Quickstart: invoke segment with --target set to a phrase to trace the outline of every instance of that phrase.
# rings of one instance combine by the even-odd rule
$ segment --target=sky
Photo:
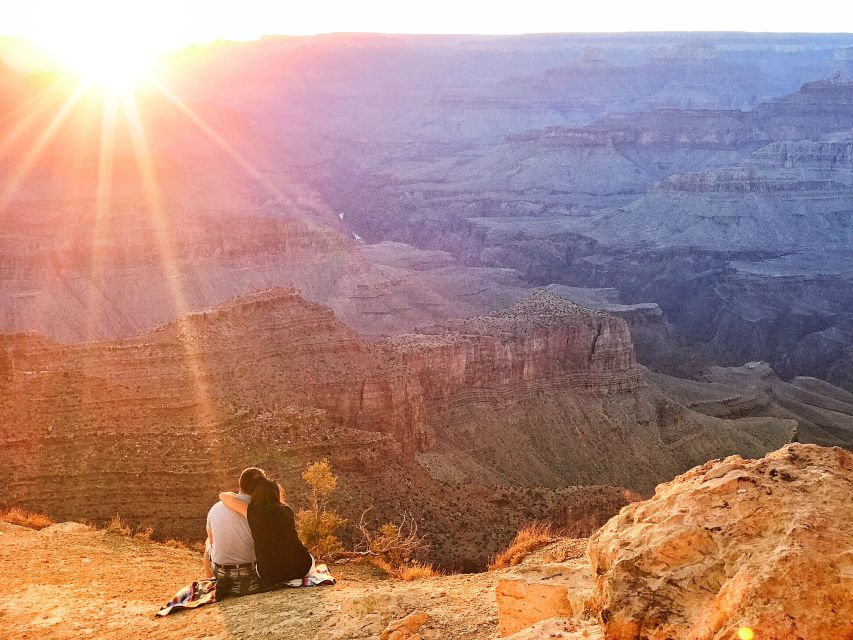
[[[336,32],[425,33],[434,34],[507,34],[572,32],[684,31],[853,32],[853,3],[840,0],[810,0],[806,2],[749,0],[397,0],[140,0],[0,0],[0,35],[16,36],[20,39],[0,41],[0,59],[23,70],[39,70],[57,67],[90,69],[102,65],[125,68],[144,67],[153,57],[187,45],[222,40],[250,40],[273,34],[302,35]],[[105,50],[120,58],[116,61],[104,60]]]
[[[749,31],[853,32],[853,4],[838,0],[810,0],[806,2],[751,0],[578,0],[427,0],[123,0],[5,0],[0,3],[0,33],[43,38],[58,30],[67,31],[84,22],[87,29],[96,24],[138,25],[148,36],[175,44],[216,39],[253,39],[266,34],[306,34],[345,31],[400,33],[463,33],[508,34],[552,32],[685,30],[690,31],[734,30]]]

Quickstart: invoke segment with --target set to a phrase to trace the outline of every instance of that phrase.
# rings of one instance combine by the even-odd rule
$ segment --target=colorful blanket
[[[313,565],[311,570],[307,576],[300,580],[299,579],[283,583],[280,586],[293,588],[328,585],[334,585],[336,581],[325,564]]]
[[[171,600],[156,613],[159,618],[179,610],[195,608],[207,604],[217,602],[216,591],[216,579],[206,579],[193,582],[179,591]],[[325,564],[313,566],[311,571],[305,578],[280,584],[276,588],[283,587],[294,588],[327,585],[334,585],[336,581]]]
[[[206,579],[193,582],[189,585],[183,588],[163,607],[155,615],[161,617],[165,616],[177,610],[195,608],[199,606],[211,603],[216,602],[216,579]]]

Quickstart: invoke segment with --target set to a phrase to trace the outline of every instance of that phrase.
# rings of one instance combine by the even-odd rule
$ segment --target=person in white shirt
[[[255,592],[260,589],[257,571],[254,543],[247,519],[229,508],[220,501],[212,506],[207,515],[207,535],[204,558],[205,578],[218,578],[217,592],[222,595],[229,593],[236,595]],[[255,467],[244,469],[240,477],[238,498],[248,503],[252,492],[260,479],[266,478],[265,471]]]

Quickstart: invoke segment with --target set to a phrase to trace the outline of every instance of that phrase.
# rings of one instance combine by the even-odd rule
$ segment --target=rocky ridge
[[[589,555],[596,581],[589,607],[603,625],[607,639],[690,637],[702,640],[727,638],[741,626],[753,629],[755,636],[776,640],[786,638],[853,637],[853,567],[849,531],[853,523],[853,508],[848,498],[853,487],[853,454],[841,449],[793,444],[760,460],[743,460],[737,456],[705,464],[659,487],[651,500],[626,507],[590,539]]]
[[[3,335],[0,364],[0,454],[9,503],[67,518],[84,513],[102,521],[119,512],[132,521],[154,526],[160,535],[193,537],[215,491],[232,484],[240,468],[257,463],[280,475],[298,497],[303,466],[326,456],[343,475],[345,515],[357,518],[360,508],[375,504],[377,517],[393,518],[403,510],[414,510],[433,528],[435,559],[459,566],[480,566],[529,519],[544,519],[571,526],[580,521],[597,523],[624,503],[623,486],[646,491],[659,480],[713,456],[736,451],[756,456],[785,442],[793,428],[790,420],[758,417],[731,420],[700,414],[645,386],[624,321],[542,291],[506,311],[384,341],[369,341],[339,321],[330,308],[305,300],[294,290],[274,289],[239,298],[128,340],[64,345],[33,333]],[[510,526],[490,504],[507,504],[515,519]],[[483,526],[463,529],[454,523],[462,512]],[[187,489],[169,499],[170,488],[179,484]],[[571,485],[614,485],[580,489]]]
[[[595,327],[606,327],[608,317],[564,303],[572,313],[540,329],[536,336],[481,332],[467,337],[449,334],[454,352],[441,347],[442,335],[411,336],[405,350],[396,342],[370,342],[339,321],[329,308],[305,300],[294,290],[272,289],[233,300],[218,307],[193,314],[132,339],[101,343],[61,344],[33,333],[2,335],[0,375],[4,479],[10,483],[9,502],[67,517],[80,512],[94,495],[99,503],[90,516],[105,519],[118,510],[130,519],[154,525],[161,535],[192,536],[215,487],[230,486],[240,467],[262,463],[298,487],[301,467],[325,456],[345,475],[352,500],[346,505],[347,515],[356,517],[359,505],[378,504],[377,518],[417,506],[439,532],[436,547],[458,548],[451,561],[465,561],[466,546],[452,543],[454,527],[440,528],[452,512],[432,515],[439,483],[415,461],[415,454],[435,448],[435,421],[441,407],[462,403],[473,394],[497,411],[553,386],[579,398],[630,392],[641,384],[625,325],[613,325],[614,341],[596,338]],[[464,504],[502,494],[521,522],[528,516],[565,518],[564,504],[597,514],[625,501],[619,489],[589,489],[590,503],[580,490],[541,490],[532,507],[515,488],[489,488],[505,479],[488,471],[478,480],[443,492]],[[495,542],[481,541],[473,554],[484,563],[493,544],[514,532],[504,526],[493,528]],[[161,493],[177,483],[190,487],[172,502]],[[380,490],[385,476],[401,490],[386,495]],[[457,370],[444,369],[447,358],[457,357]],[[38,486],[53,488],[39,497]],[[575,342],[565,340],[575,330]]]

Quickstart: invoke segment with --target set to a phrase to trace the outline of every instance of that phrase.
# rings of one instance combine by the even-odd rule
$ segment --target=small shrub
[[[398,571],[399,578],[405,581],[410,581],[432,577],[439,575],[432,564],[428,564],[417,562],[411,562],[413,563],[401,566]]]
[[[12,508],[7,510],[0,512],[0,520],[8,523],[33,529],[40,530],[56,523],[52,520],[43,514],[34,513],[18,508]]]
[[[417,524],[410,515],[404,514],[399,523],[386,523],[374,532],[365,523],[369,509],[363,512],[356,526],[361,535],[361,541],[356,545],[353,555],[363,558],[389,575],[407,581],[437,575],[432,566],[411,560],[413,556],[422,552],[428,547],[424,536],[419,534]]]
[[[309,508],[301,510],[297,513],[297,527],[301,540],[316,558],[330,559],[344,552],[343,545],[334,533],[348,521],[328,508],[331,497],[337,489],[337,478],[332,472],[331,466],[326,459],[309,466],[303,474],[303,478],[311,490]]]
[[[518,532],[508,548],[497,556],[489,565],[490,570],[499,569],[517,565],[526,557],[535,550],[555,541],[557,537],[549,524],[543,523],[528,523]]]
[[[330,559],[344,552],[343,546],[340,541],[334,534],[336,530],[345,524],[346,520],[335,513],[327,511],[315,512],[311,510],[300,510],[297,515],[297,528],[301,540],[316,558]]]
[[[134,532],[133,537],[141,540],[150,541],[153,533],[153,528],[149,527],[139,528]]]
[[[115,514],[107,524],[105,528],[106,531],[126,536],[130,536],[132,533],[131,527],[123,521],[119,514]]]
[[[413,562],[401,565],[393,565],[384,558],[377,556],[366,556],[360,560],[365,561],[384,572],[389,577],[406,581],[411,581],[440,575],[433,565],[417,562]]]

